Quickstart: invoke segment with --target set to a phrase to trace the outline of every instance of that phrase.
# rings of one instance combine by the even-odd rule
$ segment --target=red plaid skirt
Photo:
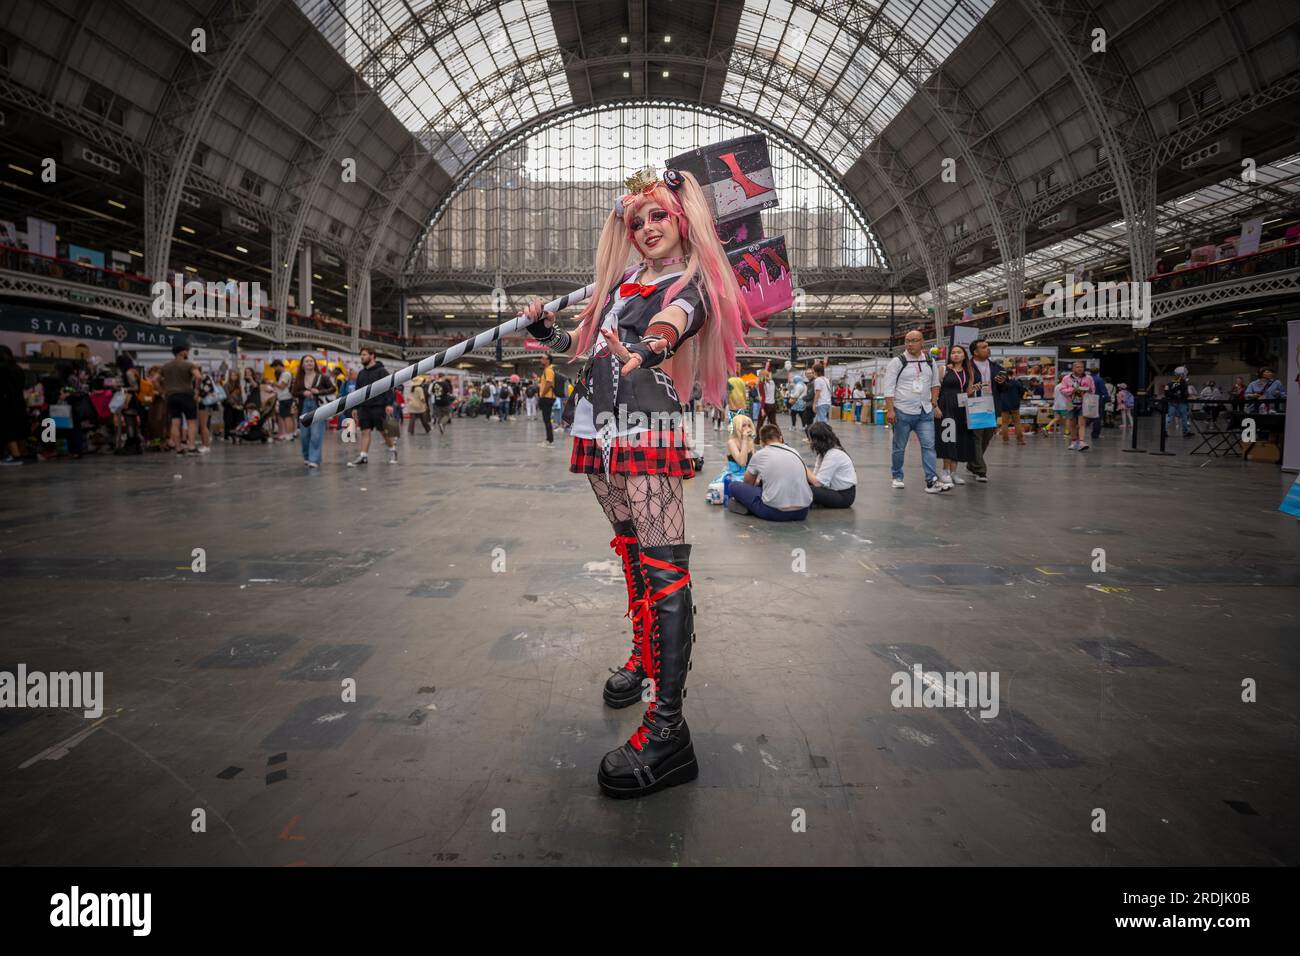
[[[610,453],[610,474],[636,475],[641,474],[657,474],[690,479],[694,474],[691,451],[686,447],[683,432],[677,432],[645,432],[640,434],[615,438]],[[596,439],[575,437],[573,441],[570,468],[571,473],[596,474],[604,473],[603,455]]]

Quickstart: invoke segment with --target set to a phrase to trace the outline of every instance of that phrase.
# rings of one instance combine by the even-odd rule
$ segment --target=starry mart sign
[[[111,318],[72,314],[68,312],[18,304],[0,304],[0,330],[25,333],[44,338],[59,338],[116,342],[125,348],[151,348],[168,350],[179,344],[218,350],[224,352],[235,351],[236,338]]]

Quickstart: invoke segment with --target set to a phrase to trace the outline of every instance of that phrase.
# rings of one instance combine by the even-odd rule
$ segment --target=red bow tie
[[[648,297],[657,290],[657,286],[654,284],[644,285],[633,282],[621,284],[619,291],[622,297],[627,298],[638,294],[643,297]]]

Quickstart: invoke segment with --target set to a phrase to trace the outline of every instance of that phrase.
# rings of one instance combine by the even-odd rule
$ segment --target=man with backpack
[[[1174,379],[1165,386],[1164,394],[1167,402],[1166,427],[1169,434],[1174,434],[1174,421],[1178,420],[1181,424],[1183,437],[1192,437],[1193,433],[1190,424],[1188,370],[1182,365],[1174,370]]]
[[[935,442],[935,417],[940,387],[933,359],[924,349],[924,339],[921,331],[913,330],[905,335],[905,351],[889,361],[884,378],[884,391],[886,402],[886,422],[892,429],[891,482],[894,489],[903,489],[903,468],[907,443],[912,432],[916,433],[921,446],[922,462],[926,483],[926,493],[939,493],[953,486],[941,483],[938,478]]]

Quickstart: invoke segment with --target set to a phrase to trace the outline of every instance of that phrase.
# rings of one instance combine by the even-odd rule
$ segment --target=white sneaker
[[[924,491],[928,494],[934,494],[943,492],[952,489],[951,483],[946,485],[937,479],[935,481],[928,483]]]
[[[394,450],[390,452],[388,460],[388,464],[394,465],[398,464],[398,453]]]
[[[1071,441],[1069,446],[1069,450],[1078,450],[1079,442],[1075,441]]]
[[[904,481],[901,479],[892,479],[891,484],[892,488],[896,489],[900,489],[904,488]]]
[[[950,482],[959,485],[964,485],[966,482],[961,476],[957,475],[950,475],[949,478]]]
[[[314,462],[308,461],[306,466],[313,469],[320,468],[319,464]]]
[[[975,479],[977,483],[987,483],[989,479],[985,476],[981,475],[976,475]]]
[[[208,446],[199,446],[197,449],[198,454],[208,454],[211,452],[211,448]]]
[[[347,462],[347,467],[356,467],[360,465],[364,465],[368,463],[368,454],[364,453],[360,453],[356,459]]]
[[[1080,442],[1077,450],[1081,451],[1089,449],[1090,445],[1086,442]]]

